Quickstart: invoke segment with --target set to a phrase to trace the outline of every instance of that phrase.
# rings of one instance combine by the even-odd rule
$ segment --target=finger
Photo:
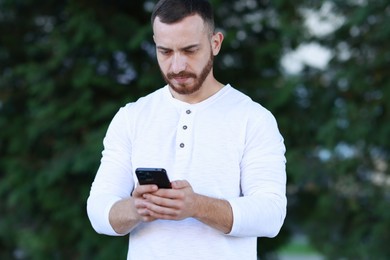
[[[148,208],[143,205],[142,206],[136,207],[137,212],[140,217],[142,221],[146,222],[150,222],[154,220],[155,220],[155,218],[151,216],[150,211]]]
[[[177,181],[173,181],[171,184],[173,189],[182,189],[188,187],[190,187],[190,185],[188,181],[184,180],[175,180]]]
[[[157,219],[177,219],[178,215],[179,215],[177,210],[176,210],[169,208],[162,207],[157,205],[154,205],[147,209],[149,210],[148,212],[150,216],[151,217]]]
[[[158,190],[152,193],[148,193],[150,194],[158,197],[172,199],[177,199],[181,196],[180,195],[177,190],[171,189],[158,189]],[[146,198],[148,194],[144,194],[144,196],[142,197]]]
[[[174,196],[171,194],[170,193],[171,196],[165,197],[167,196],[161,197],[163,196],[157,196],[153,194],[144,194],[143,196],[146,201],[149,202],[147,205],[148,208],[153,207],[151,206],[156,205],[165,208],[177,208],[178,200],[172,197],[177,197],[179,196]]]
[[[138,185],[134,190],[132,196],[135,197],[141,197],[143,194],[148,193],[152,193],[158,190],[158,189],[157,185]]]
[[[152,211],[150,219],[151,218],[155,219],[170,220],[180,220],[179,216],[176,214],[162,214],[154,212],[153,213]]]
[[[142,216],[141,215],[141,220],[144,222],[151,222],[155,220],[157,219],[149,214],[148,215]]]
[[[183,205],[184,207],[183,201],[179,200],[175,200],[158,197],[148,194],[149,198],[150,203],[146,203],[145,206],[146,206],[148,211],[147,211],[150,216],[156,219],[177,220],[182,219]]]

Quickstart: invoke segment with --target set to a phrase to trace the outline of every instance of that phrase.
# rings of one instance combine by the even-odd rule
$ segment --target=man
[[[97,232],[114,236],[130,234],[128,259],[256,259],[256,236],[275,237],[279,231],[286,215],[286,200],[285,148],[274,117],[264,108],[231,86],[220,83],[213,75],[213,58],[219,53],[224,35],[214,31],[213,13],[210,4],[204,0],[161,0],[156,4],[152,16],[152,23],[158,63],[167,85],[151,94],[121,108],[112,121],[106,134],[102,159],[88,199],[87,210],[92,225]],[[139,185],[135,173],[137,167],[166,168],[171,182],[172,189],[160,189],[155,185]]]

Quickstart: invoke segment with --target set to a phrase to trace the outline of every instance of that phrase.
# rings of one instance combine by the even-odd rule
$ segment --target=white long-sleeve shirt
[[[188,180],[197,194],[228,200],[233,210],[233,226],[230,234],[224,234],[192,218],[179,221],[158,220],[140,224],[130,232],[128,259],[256,259],[256,237],[264,236],[271,237],[276,236],[282,226],[286,213],[286,196],[285,147],[274,118],[269,111],[229,85],[225,85],[218,93],[197,104],[189,104],[172,98],[168,85],[120,109],[111,122],[104,140],[104,149],[101,163],[91,189],[87,204],[88,215],[95,230],[99,233],[110,235],[118,235],[110,225],[108,216],[113,203],[130,196],[137,182],[134,170],[139,167],[165,168],[171,181],[182,179]]]

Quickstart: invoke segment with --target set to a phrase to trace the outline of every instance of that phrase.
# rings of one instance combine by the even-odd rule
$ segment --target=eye
[[[192,55],[190,54],[195,54],[197,50],[198,49],[188,49],[184,50],[185,54]]]
[[[158,53],[159,53],[164,56],[169,56],[172,52],[172,50],[163,48],[159,48],[157,49]]]
[[[173,52],[171,50],[163,49],[159,49],[159,53],[165,56],[167,56],[171,54]]]

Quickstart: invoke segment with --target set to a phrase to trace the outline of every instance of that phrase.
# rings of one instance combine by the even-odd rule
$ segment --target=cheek
[[[208,63],[210,59],[210,56],[213,54],[209,53],[212,51],[210,49],[210,52],[205,53],[200,57],[197,59],[196,63],[196,67],[198,71],[203,69]]]
[[[169,67],[169,61],[168,63],[167,59],[157,59],[157,61],[161,71],[165,73],[166,73]]]

